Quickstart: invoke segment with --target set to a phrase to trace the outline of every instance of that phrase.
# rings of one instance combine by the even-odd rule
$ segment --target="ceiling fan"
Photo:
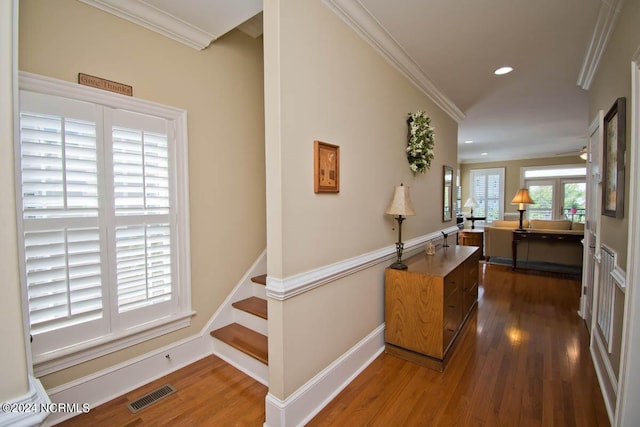
[[[581,159],[586,161],[588,157],[588,151],[586,146],[584,146],[580,149],[578,150],[568,151],[570,152],[557,153],[558,156],[565,156],[574,155],[580,157]]]

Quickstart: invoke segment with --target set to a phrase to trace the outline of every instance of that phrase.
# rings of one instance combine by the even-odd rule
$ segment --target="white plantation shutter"
[[[479,205],[474,211],[474,216],[481,217],[486,217],[486,223],[490,223],[503,217],[504,207],[504,168],[494,168],[490,169],[472,169],[470,174],[471,180],[471,195],[478,201]]]
[[[52,109],[61,113],[73,115],[69,117],[23,111],[20,115],[20,126],[22,193],[24,218],[44,218],[82,216],[98,216],[97,165],[97,110],[86,103],[62,98]],[[22,92],[21,102],[26,105],[34,105],[39,103],[44,95]],[[83,116],[89,120],[77,119]]]
[[[124,227],[116,228],[118,300],[118,309],[122,312],[148,305],[171,300],[171,265],[170,228],[168,224],[155,224],[157,225]]]
[[[173,296],[172,259],[171,238],[172,234],[169,178],[171,174],[168,143],[171,131],[166,120],[121,110],[110,112],[107,122],[111,123],[113,159],[112,163],[114,198],[116,270],[118,312],[122,313],[163,303],[170,305]]]
[[[20,161],[25,273],[32,335],[68,328],[67,333],[56,337],[57,346],[71,344],[78,336],[84,336],[83,329],[96,328],[96,322],[103,322],[102,264],[98,223],[98,151],[97,124],[100,112],[92,104],[63,98],[51,99],[45,95],[23,91],[21,95],[20,134]],[[33,349],[49,350],[39,339]]]
[[[169,171],[167,135],[148,132],[142,130],[113,127],[113,136],[114,191],[116,215],[155,214],[168,214],[170,205],[169,194]]]
[[[66,229],[31,232],[25,232],[25,246],[29,303],[32,332],[37,333],[100,318],[102,313],[101,262],[100,254],[99,233],[96,228],[84,229],[64,228]]]
[[[24,90],[20,91],[20,119],[18,196],[21,213],[23,278],[27,299],[34,360],[49,360],[68,353],[75,345],[79,351],[173,322],[175,326],[164,331],[186,326],[184,319],[191,315],[188,287],[188,221],[177,222],[178,202],[174,185],[179,185],[187,195],[186,179],[176,179],[178,153],[186,158],[186,147],[177,147],[176,122],[185,118],[173,111],[167,113],[172,119],[59,96]],[[153,105],[152,112],[165,112],[162,108]],[[155,334],[144,333],[147,338],[161,334],[160,330]],[[179,126],[183,129],[187,122],[179,121]],[[117,347],[109,344],[109,352]]]

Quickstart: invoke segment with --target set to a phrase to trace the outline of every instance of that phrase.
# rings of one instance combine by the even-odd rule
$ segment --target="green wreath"
[[[433,151],[434,143],[434,130],[430,123],[430,118],[422,110],[415,113],[410,113],[407,122],[409,127],[408,144],[406,149],[408,161],[411,169],[414,174],[420,173],[424,174],[426,170],[430,168],[434,155]]]

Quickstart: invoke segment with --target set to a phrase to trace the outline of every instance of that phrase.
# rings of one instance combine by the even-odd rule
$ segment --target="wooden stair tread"
[[[233,323],[211,332],[210,335],[256,359],[268,365],[268,338],[261,334],[236,323]]]
[[[266,285],[267,274],[262,274],[264,275],[259,275],[251,278],[251,281],[262,285]]]
[[[249,313],[267,320],[267,300],[261,298],[255,297],[251,297],[246,299],[235,302],[231,305],[235,308]]]

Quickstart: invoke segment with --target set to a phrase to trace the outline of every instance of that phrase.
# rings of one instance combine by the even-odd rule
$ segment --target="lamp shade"
[[[394,192],[393,197],[390,203],[385,212],[385,213],[390,215],[411,216],[415,215],[415,211],[414,211],[410,197],[409,191],[409,187],[404,186],[401,184],[400,186],[396,186]]]
[[[520,189],[519,189],[514,197],[511,202],[513,204],[535,204],[535,202],[530,197],[528,189],[524,188]]]
[[[466,201],[464,205],[464,207],[468,207],[473,208],[480,206],[479,205],[478,201],[473,197],[469,197]]]
[[[580,152],[579,157],[580,158],[586,161],[588,158],[588,153],[587,148],[585,145]]]

